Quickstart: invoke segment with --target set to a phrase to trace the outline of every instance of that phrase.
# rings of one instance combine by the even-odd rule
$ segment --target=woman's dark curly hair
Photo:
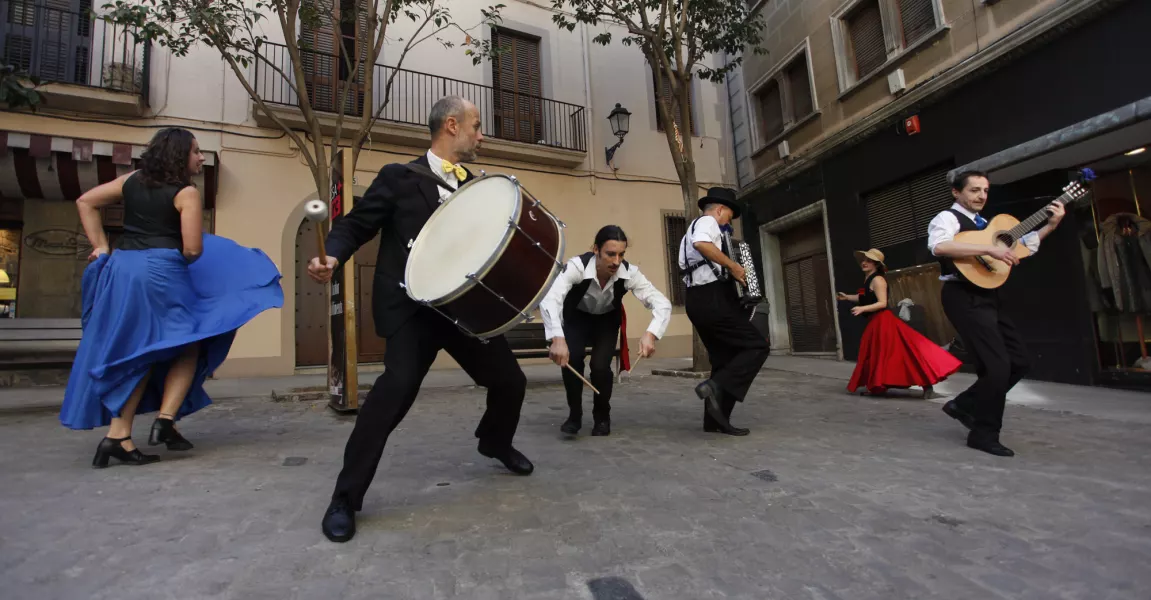
[[[144,181],[151,187],[158,187],[164,185],[174,185],[184,187],[192,185],[188,170],[189,158],[195,137],[190,131],[180,128],[166,128],[161,130],[154,136],[141,156],[140,167]]]

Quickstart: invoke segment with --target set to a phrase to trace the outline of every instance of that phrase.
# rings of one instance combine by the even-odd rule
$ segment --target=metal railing
[[[344,115],[359,117],[366,108],[374,112],[380,108],[388,78],[395,73],[389,101],[380,114],[380,120],[426,127],[430,110],[434,102],[445,95],[457,95],[472,101],[480,111],[483,135],[490,137],[586,152],[585,110],[582,106],[479,84],[376,64],[373,76],[374,107],[365,107],[364,85],[353,82],[348,88]],[[305,92],[314,111],[336,113],[343,80],[349,79],[346,61],[338,56],[301,49],[305,85],[291,86],[284,77],[294,78],[287,46],[265,42],[259,50],[255,67],[255,90],[265,103],[299,107],[300,101],[292,87]]]
[[[145,42],[136,42],[131,29],[101,21],[88,10],[65,11],[24,1],[0,0],[0,50],[3,62],[43,81],[81,85],[140,95],[147,103],[150,77],[150,46]]]

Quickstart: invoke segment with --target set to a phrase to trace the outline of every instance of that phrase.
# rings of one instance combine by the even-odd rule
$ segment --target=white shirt
[[[545,328],[545,337],[549,340],[555,337],[564,337],[563,326],[563,307],[565,298],[574,286],[585,280],[592,280],[577,308],[585,312],[596,315],[610,313],[614,308],[614,287],[617,280],[624,280],[624,289],[631,292],[653,315],[648,331],[658,339],[662,338],[670,322],[672,311],[671,302],[641,273],[636,265],[631,265],[625,270],[622,265],[603,287],[599,285],[595,258],[590,259],[586,267],[578,256],[569,260],[566,268],[555,281],[540,306]]]
[[[956,216],[949,211],[943,211],[933,218],[928,227],[928,249],[937,257],[936,247],[943,242],[952,241],[960,229],[960,224]],[[1037,232],[1029,232],[1019,239],[1033,254],[1037,252],[1040,244],[1040,239]],[[954,203],[951,208],[966,216],[974,222],[977,214],[968,210],[959,203]],[[940,281],[955,281],[960,279],[955,275],[942,275]]]
[[[693,245],[698,242],[709,242],[715,245],[717,249],[722,250],[722,233],[719,225],[715,218],[709,215],[705,215],[694,221],[694,234],[691,223],[688,224],[688,231],[680,243],[678,259],[679,268],[683,269],[687,267],[689,263],[704,262],[689,275],[685,275],[683,280],[688,287],[698,286],[717,281],[717,277],[711,263],[704,261],[703,257]]]
[[[437,156],[430,150],[426,153],[430,169],[437,174],[453,189],[458,189],[459,183],[454,172],[445,172],[443,169],[443,159]],[[451,193],[442,187],[437,186],[440,196],[440,203],[444,202]]]

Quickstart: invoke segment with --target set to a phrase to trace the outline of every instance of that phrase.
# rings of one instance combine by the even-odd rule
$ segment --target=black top
[[[386,338],[392,336],[421,306],[409,298],[402,286],[410,242],[414,242],[428,219],[439,205],[439,189],[436,183],[407,169],[403,164],[390,164],[383,167],[363,197],[355,199],[352,210],[345,216],[337,218],[326,238],[325,247],[329,255],[335,257],[342,266],[360,247],[379,234],[380,240],[372,292],[372,309],[377,335]],[[427,168],[428,160],[425,154],[411,162]],[[474,179],[469,170],[461,185]]]
[[[572,311],[579,310],[579,305],[592,283],[592,279],[584,279],[574,285],[565,298],[564,303],[564,319],[569,319]],[[627,292],[624,279],[619,277],[613,285],[613,304],[615,312],[619,312],[624,296]],[[585,269],[595,255],[591,251],[579,257]],[[620,268],[627,269],[631,268],[627,261],[623,261]]]
[[[116,247],[121,250],[143,250],[161,248],[182,250],[181,216],[174,204],[175,197],[183,188],[175,185],[164,185],[157,187],[150,187],[144,182],[142,174],[138,172],[128,178],[123,185],[124,221],[124,232]]]
[[[979,228],[974,221],[961,212],[954,209],[949,209],[944,212],[951,212],[956,218],[960,226],[960,232],[979,230]],[[954,261],[950,258],[938,255],[937,259],[940,264],[941,275],[957,275],[962,281],[966,281],[955,266]]]
[[[858,306],[865,306],[878,302],[877,295],[870,288],[872,281],[877,277],[882,277],[881,273],[874,273],[865,280],[864,287],[864,293],[860,296]]]

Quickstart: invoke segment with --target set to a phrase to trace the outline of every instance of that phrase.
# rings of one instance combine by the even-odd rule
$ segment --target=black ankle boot
[[[160,457],[156,455],[148,455],[141,452],[138,448],[128,451],[124,449],[122,443],[130,438],[113,439],[105,437],[98,446],[93,462],[93,468],[104,468],[108,466],[109,459],[113,457],[118,459],[122,464],[137,465],[143,465],[159,461]]]
[[[165,443],[169,450],[178,451],[185,451],[190,450],[195,446],[178,433],[174,426],[174,422],[170,419],[164,418],[157,418],[154,422],[151,431],[148,444],[153,446]]]

